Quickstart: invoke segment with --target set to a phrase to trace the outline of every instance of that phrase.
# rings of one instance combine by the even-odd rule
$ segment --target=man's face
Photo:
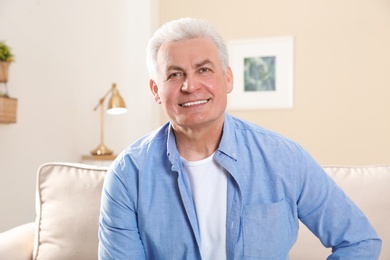
[[[233,77],[230,68],[224,73],[218,53],[218,49],[212,40],[208,38],[197,38],[193,39],[163,44],[159,50],[157,60],[157,76],[155,80],[150,80],[150,87],[157,103],[162,104],[164,110],[174,126],[189,128],[193,128],[205,126],[223,121],[225,111],[227,103],[227,94],[231,92],[233,87]]]

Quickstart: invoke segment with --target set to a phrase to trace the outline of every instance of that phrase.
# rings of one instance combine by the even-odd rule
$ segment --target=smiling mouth
[[[205,99],[207,100],[202,100],[191,102],[187,102],[179,105],[182,107],[188,107],[196,105],[204,104],[208,102],[211,99]]]

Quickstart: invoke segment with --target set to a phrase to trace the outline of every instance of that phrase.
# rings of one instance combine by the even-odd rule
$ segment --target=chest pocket
[[[292,237],[291,232],[291,225],[288,219],[287,202],[284,199],[278,202],[269,204],[253,204],[245,206],[242,218],[243,230],[244,256],[255,257],[270,258],[275,257],[282,253],[286,252],[291,246]]]

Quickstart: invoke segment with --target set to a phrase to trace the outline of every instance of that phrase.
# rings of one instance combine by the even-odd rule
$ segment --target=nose
[[[199,88],[199,84],[196,80],[194,76],[188,76],[188,74],[185,80],[182,85],[181,90],[184,92],[191,93],[195,91]]]

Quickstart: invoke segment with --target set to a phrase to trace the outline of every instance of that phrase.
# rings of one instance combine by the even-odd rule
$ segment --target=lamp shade
[[[119,92],[116,87],[116,84],[113,84],[112,87],[112,94],[108,103],[107,108],[107,113],[110,114],[116,114],[114,115],[122,114],[127,112],[127,109],[125,103],[123,99],[120,95]]]

